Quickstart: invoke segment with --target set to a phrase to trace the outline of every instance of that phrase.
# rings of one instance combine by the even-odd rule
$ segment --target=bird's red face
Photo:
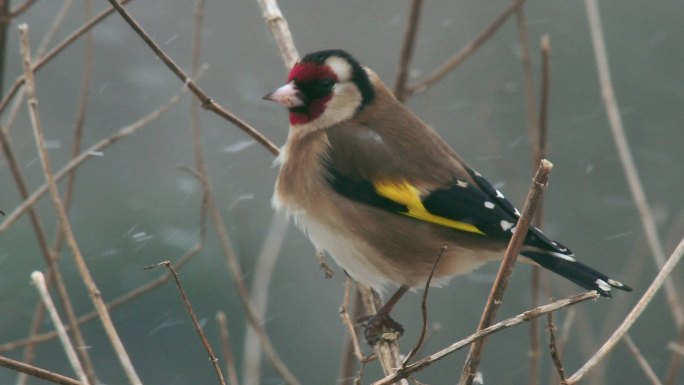
[[[306,56],[300,61],[294,65],[289,74],[287,84],[264,97],[264,99],[276,102],[288,108],[290,124],[294,126],[302,126],[311,124],[315,128],[325,128],[352,117],[367,99],[372,99],[372,89],[369,97],[361,91],[360,82],[366,90],[371,87],[364,70],[345,52],[337,50],[315,52]]]

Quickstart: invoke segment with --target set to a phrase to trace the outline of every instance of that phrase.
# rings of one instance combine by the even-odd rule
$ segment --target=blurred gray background
[[[573,372],[595,351],[636,302],[656,273],[615,149],[601,101],[585,10],[582,1],[529,1],[526,8],[537,94],[539,86],[539,38],[549,33],[552,47],[552,76],[549,123],[549,158],[555,165],[545,199],[545,228],[548,234],[569,245],[583,261],[634,286],[635,292],[579,305],[563,359],[568,371]],[[189,124],[190,98],[186,96],[172,111],[84,164],[79,170],[70,217],[81,249],[106,301],[161,275],[163,270],[144,271],[142,267],[164,260],[176,260],[197,241],[201,187],[177,166],[193,164]],[[631,148],[668,255],[684,232],[684,129],[683,1],[603,0],[600,4],[615,89]],[[479,51],[432,89],[407,101],[411,109],[433,126],[463,157],[521,206],[532,172],[519,41],[513,17]],[[290,224],[273,272],[264,324],[281,356],[303,384],[336,384],[345,331],[338,314],[345,276],[336,266],[333,279],[325,279],[307,239]],[[256,1],[207,1],[201,61],[209,66],[199,85],[213,98],[281,146],[287,135],[287,112],[260,98],[284,82],[287,72]],[[182,85],[116,14],[94,28],[94,67],[83,144],[87,147],[155,109],[178,91]],[[252,281],[256,260],[274,215],[269,202],[276,173],[272,155],[227,122],[204,110],[201,119],[209,174],[249,285]],[[301,53],[328,48],[345,48],[390,84],[394,79],[410,1],[281,1],[280,5]],[[174,287],[169,283],[111,313],[139,374],[146,384],[209,384],[217,381]],[[425,1],[409,80],[418,80],[462,48],[510,3],[506,1],[442,1]],[[26,336],[38,298],[28,276],[34,269],[47,270],[28,221],[25,217],[0,236],[0,344]],[[218,353],[217,310],[226,311],[238,367],[241,371],[246,320],[211,225],[205,250],[180,272],[191,300]],[[82,42],[78,42],[37,74],[38,98],[54,169],[68,161],[83,61]],[[423,352],[431,352],[469,334],[476,326],[497,267],[493,264],[430,293],[430,320],[433,330]],[[189,72],[193,24],[193,2],[176,0],[133,1],[127,8],[172,58]],[[521,384],[527,382],[528,326],[500,332],[488,341],[481,368],[486,384]],[[661,293],[633,329],[631,335],[661,378],[671,358],[666,344],[676,338],[676,327]],[[44,182],[26,111],[23,106],[10,136],[31,191]],[[106,385],[127,383],[97,321],[82,327],[99,377]],[[647,381],[622,343],[586,383],[635,384]],[[530,307],[530,267],[520,265],[513,277],[498,319],[518,314]],[[43,0],[17,21],[28,23],[34,48],[63,2]],[[395,316],[408,329],[401,346],[407,352],[420,330],[419,295],[413,292],[399,304]],[[417,378],[426,384],[454,383],[466,354],[462,351],[421,372]],[[64,251],[61,264],[78,315],[93,309],[69,252]],[[39,347],[36,364],[73,377],[59,344],[53,341]],[[9,214],[21,201],[4,157],[0,161],[0,208]],[[6,58],[5,89],[22,73],[15,22],[11,25]],[[83,22],[82,3],[76,1],[56,39],[60,40]],[[50,200],[44,197],[36,207],[51,237],[57,221]],[[552,296],[561,298],[582,290],[549,275]],[[552,369],[545,345],[542,349],[542,383],[547,383]],[[283,383],[267,363],[261,376],[262,384]],[[16,373],[0,367],[0,384],[14,384]],[[367,367],[364,384],[380,376],[377,362]],[[95,1],[97,11],[109,5],[104,1]],[[561,326],[568,312],[555,315]],[[681,288],[682,267],[674,275]],[[3,353],[19,359],[21,350]]]

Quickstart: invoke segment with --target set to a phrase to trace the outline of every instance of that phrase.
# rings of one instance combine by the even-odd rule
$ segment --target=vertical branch
[[[401,367],[402,363],[400,359],[400,353],[398,341],[396,340],[391,341],[382,337],[374,347],[374,348],[383,369],[383,373],[387,376],[395,373],[397,369]],[[379,304],[380,300],[372,289],[364,285],[358,284],[365,309],[370,314],[376,314],[380,307]],[[408,385],[408,380],[402,379],[396,383],[403,385]]]
[[[21,36],[21,47],[29,113],[42,167],[47,181],[55,209],[73,255],[80,274],[86,287],[112,345],[129,380],[132,385],[142,384],[118,335],[97,287],[90,273],[76,241],[55,181],[45,143],[41,119],[38,113],[35,86],[28,35],[28,27],[25,23],[19,26]]]
[[[611,132],[616,145],[621,164],[635,205],[640,215],[642,227],[657,267],[661,270],[665,262],[665,253],[658,235],[656,223],[646,197],[625,133],[617,100],[613,89],[609,65],[599,10],[596,0],[585,0],[585,4],[596,62],[602,97],[610,125]],[[664,284],[667,301],[675,322],[678,328],[684,326],[684,311],[681,306],[679,293],[673,281],[668,278]]]
[[[536,208],[543,191],[547,185],[549,175],[553,167],[552,163],[543,158],[535,175],[520,217],[516,225],[516,230],[509,243],[492,288],[479,323],[477,330],[480,331],[490,326],[493,322],[496,316],[518,255],[522,246]],[[484,345],[484,338],[472,344],[461,375],[460,384],[471,385],[476,375]]]
[[[406,84],[409,71],[409,66],[413,55],[418,26],[423,0],[411,0],[411,6],[409,16],[404,34],[399,66],[395,79],[394,88],[393,92],[396,98],[402,102],[406,99]]]
[[[360,347],[356,330],[353,320],[358,318],[359,308],[361,304],[359,303],[360,297],[358,291],[357,286],[351,277],[345,276],[344,294],[342,304],[339,311],[343,324],[346,326],[348,334],[346,339],[345,346],[342,352],[342,359],[340,373],[338,377],[342,384],[349,385],[353,383],[352,378],[352,373],[355,367],[355,362],[359,362],[363,363],[366,359]],[[351,317],[349,313],[352,291],[354,294],[353,314]]]
[[[523,6],[516,11],[516,26],[521,49],[521,57],[527,114],[528,128],[528,139],[530,142],[533,153],[532,167],[536,167],[544,156],[540,156],[539,150],[536,139],[540,137],[539,130],[539,122],[537,117],[533,75],[527,25]],[[539,326],[539,320],[536,318],[530,321],[529,342],[529,354],[528,371],[529,385],[539,385],[540,357],[540,338],[541,332]],[[532,266],[531,273],[531,306],[536,307],[540,304],[539,294],[540,266]],[[535,216],[534,225],[541,228],[541,222],[543,209],[543,205],[540,204]]]
[[[558,347],[556,343],[555,330],[555,326],[553,322],[553,316],[551,312],[547,316],[547,326],[549,334],[549,347],[552,359],[553,362],[559,376],[561,385],[565,385],[566,383],[565,371],[561,360],[560,353]]]

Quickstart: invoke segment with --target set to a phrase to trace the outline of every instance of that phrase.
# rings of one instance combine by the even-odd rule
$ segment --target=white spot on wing
[[[608,283],[612,286],[617,287],[623,287],[624,285],[620,282],[612,279],[608,279]]]
[[[611,290],[611,286],[607,283],[601,279],[596,279],[596,281],[595,282],[600,289],[606,292],[610,292]]]
[[[574,257],[559,253],[550,251],[548,253],[554,256],[570,262],[576,262],[576,260]]]
[[[464,181],[460,180],[456,180],[456,186],[463,188],[467,188],[468,187],[468,183]]]
[[[494,209],[495,207],[494,203],[487,201],[485,201],[484,204],[485,207],[489,209]]]
[[[513,223],[509,222],[505,220],[501,220],[500,223],[500,225],[503,231],[506,231],[512,228],[513,227]]]
[[[496,194],[497,198],[502,199],[504,198],[504,196],[501,191],[497,189],[496,192]]]
[[[520,211],[516,208],[515,209],[515,215],[519,217],[521,215]]]

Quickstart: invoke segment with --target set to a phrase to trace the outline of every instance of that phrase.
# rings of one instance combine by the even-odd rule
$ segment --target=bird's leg
[[[389,314],[398,301],[409,288],[407,285],[402,285],[375,314],[363,317],[359,320],[364,323],[364,334],[369,345],[374,346],[380,339],[384,333],[391,332],[403,334],[404,330],[403,326],[399,323],[391,318]]]

